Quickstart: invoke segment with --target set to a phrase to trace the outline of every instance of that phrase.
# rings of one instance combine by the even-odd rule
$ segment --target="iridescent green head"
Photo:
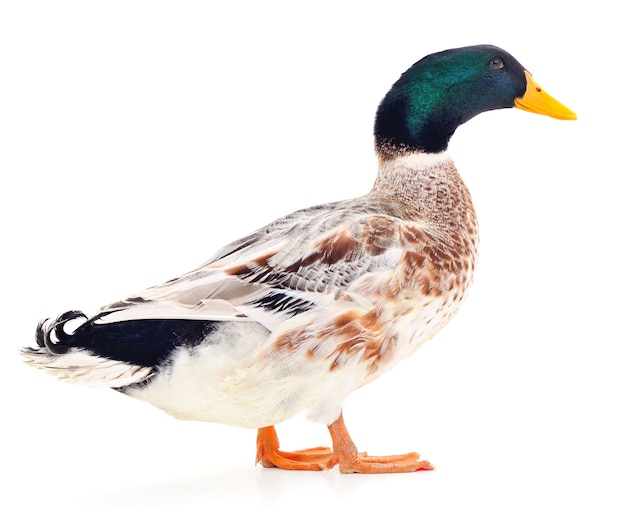
[[[562,119],[575,119],[576,115],[542,90],[518,61],[506,51],[492,45],[481,45],[448,50],[427,56],[408,69],[392,87],[380,104],[377,112],[374,132],[377,151],[384,156],[394,156],[400,153],[418,151],[434,153],[444,151],[457,127],[480,113],[495,109],[516,107]]]

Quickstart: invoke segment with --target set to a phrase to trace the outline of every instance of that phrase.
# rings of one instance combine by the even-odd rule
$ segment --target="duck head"
[[[377,112],[374,130],[376,149],[383,157],[412,152],[436,153],[446,150],[450,139],[457,127],[480,113],[491,110],[514,107],[559,119],[572,120],[577,118],[575,113],[546,93],[534,80],[530,74],[512,55],[500,48],[489,45],[480,45],[449,50],[429,55],[417,62],[400,77],[381,102]]]

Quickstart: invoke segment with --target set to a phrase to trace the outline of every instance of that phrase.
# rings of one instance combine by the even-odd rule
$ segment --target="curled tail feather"
[[[49,324],[49,319],[45,319],[39,322],[36,331],[36,342],[40,350],[44,348],[52,354],[65,354],[71,350],[71,346],[67,346],[63,344],[71,336],[64,329],[66,324],[71,321],[78,319],[87,319],[87,317],[82,311],[69,311],[62,314],[53,322]],[[53,342],[53,336],[57,340]],[[29,348],[35,352],[36,349]]]
[[[144,381],[154,373],[152,368],[96,355],[93,351],[71,344],[73,334],[66,331],[65,327],[68,322],[80,319],[88,319],[82,311],[69,311],[62,314],[52,322],[47,318],[38,324],[35,335],[37,347],[25,347],[21,351],[27,363],[36,368],[43,370],[59,379],[70,382],[93,386],[102,386],[117,388]]]

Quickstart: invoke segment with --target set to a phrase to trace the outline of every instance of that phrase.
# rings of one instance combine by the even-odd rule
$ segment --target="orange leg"
[[[291,470],[326,470],[338,464],[342,473],[388,473],[411,472],[419,470],[433,470],[434,468],[430,462],[423,460],[419,461],[419,454],[413,452],[408,454],[387,456],[369,456],[365,453],[359,453],[347,430],[342,415],[328,427],[332,439],[334,451],[324,446],[292,452],[279,451],[279,442],[274,426],[259,428],[257,438],[257,451],[256,462],[265,467],[274,467]]]
[[[342,473],[386,473],[413,472],[419,470],[433,470],[434,468],[430,462],[424,460],[420,461],[419,454],[414,452],[402,455],[388,456],[369,456],[365,453],[359,453],[346,428],[342,414],[338,419],[328,427],[332,438],[335,464],[338,464]]]
[[[257,449],[256,462],[261,464],[265,467],[276,467],[291,470],[325,470],[334,466],[333,457],[333,453],[331,449],[327,447],[319,447],[292,452],[286,452],[279,450],[279,441],[275,430],[273,426],[258,428],[257,441]]]

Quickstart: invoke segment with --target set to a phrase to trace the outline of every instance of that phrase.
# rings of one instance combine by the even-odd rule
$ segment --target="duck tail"
[[[53,321],[45,319],[38,323],[35,335],[36,347],[23,347],[21,352],[28,364],[36,368],[43,370],[59,379],[69,382],[93,386],[104,386],[114,388],[118,388],[143,381],[150,377],[153,372],[152,368],[125,362],[97,355],[88,349],[76,344],[75,334],[80,330],[80,326],[73,332],[67,331],[66,326],[70,321],[84,320],[81,326],[85,325],[88,320],[87,316],[81,311],[69,311],[62,314]]]
[[[58,355],[66,354],[71,350],[71,346],[67,346],[71,334],[65,331],[65,326],[68,322],[80,319],[87,319],[87,317],[82,311],[69,311],[62,314],[52,323],[49,319],[45,319],[39,322],[37,327],[35,336],[38,348],[28,348],[28,350],[35,352],[43,350],[47,353]]]

